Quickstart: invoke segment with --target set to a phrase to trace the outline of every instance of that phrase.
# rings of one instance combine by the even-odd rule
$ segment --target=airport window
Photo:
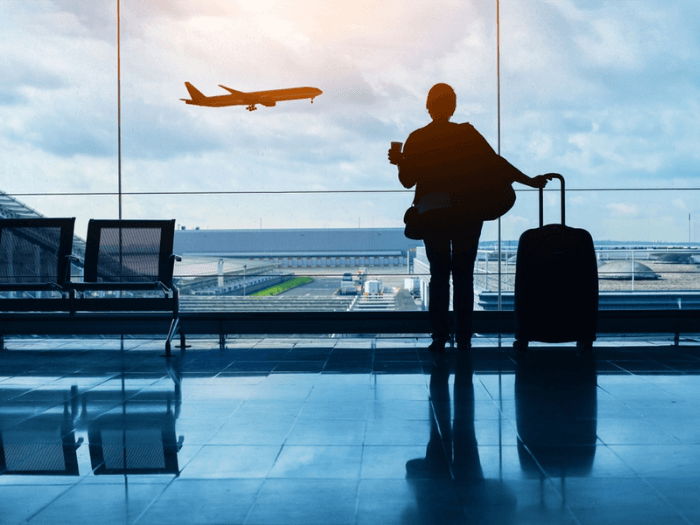
[[[154,6],[123,0],[121,14],[119,94],[117,90],[116,12],[107,2],[90,9],[52,1],[37,19],[38,7],[29,2],[3,7],[17,23],[9,31],[22,45],[3,103],[5,122],[0,132],[4,172],[0,211],[5,216],[76,217],[76,235],[83,238],[90,218],[176,218],[175,249],[183,258],[175,270],[185,309],[191,297],[232,297],[242,310],[254,294],[293,280],[295,286],[279,292],[269,308],[336,309],[340,303],[357,310],[379,294],[384,309],[426,309],[429,267],[422,242],[404,238],[402,217],[414,194],[402,187],[386,155],[391,141],[405,141],[411,131],[430,122],[424,100],[432,83],[449,82],[457,93],[456,123],[469,121],[507,160],[527,174],[561,173],[566,179],[566,224],[588,230],[595,240],[602,308],[700,309],[700,265],[696,144],[700,136],[695,69],[682,50],[698,47],[693,33],[682,29],[683,9],[663,15],[660,24],[678,40],[647,42],[643,37],[652,17],[618,17],[613,7],[518,2],[501,8],[499,63],[497,57],[495,8],[457,2],[439,14],[418,6],[404,18],[410,30],[389,35],[366,6],[347,7],[348,19],[333,30],[312,29],[306,14],[260,7],[249,28],[239,27],[234,15],[216,1],[202,8]],[[538,224],[538,192],[516,184],[517,204],[500,220],[485,223],[481,236],[474,278],[476,309],[512,308],[519,235]],[[544,193],[544,222],[558,222],[560,211],[558,181],[551,181]],[[246,104],[218,107],[184,103],[218,96],[224,101],[247,100]],[[236,52],[221,54],[218,30],[237,41]],[[308,86],[306,92],[285,93],[295,100],[271,100],[272,90]],[[595,33],[595,19],[617,20],[602,34]],[[371,45],[381,33],[391,49],[381,50]],[[265,20],[276,20],[289,34],[277,34]],[[202,31],[203,18],[219,29]],[[244,97],[253,92],[270,92],[255,100]],[[249,31],[271,38],[248,39]],[[67,17],[73,26],[55,24]],[[252,54],[246,46],[262,45]],[[421,34],[426,45],[414,45]],[[431,31],[416,21],[426,19]],[[619,42],[617,54],[609,42]]]

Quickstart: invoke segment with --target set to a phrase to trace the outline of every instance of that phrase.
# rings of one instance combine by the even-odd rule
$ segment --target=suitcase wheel
[[[581,341],[577,341],[576,345],[578,349],[584,352],[591,352],[592,350],[593,345],[593,341],[589,340],[585,340]]]

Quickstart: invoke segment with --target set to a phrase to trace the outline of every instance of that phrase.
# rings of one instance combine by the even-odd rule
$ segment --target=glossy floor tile
[[[592,354],[578,355],[573,345],[540,345],[523,354],[512,351],[510,341],[478,338],[472,351],[429,354],[426,339],[317,338],[232,339],[222,351],[215,340],[194,340],[192,348],[165,360],[158,342],[135,340],[9,340],[0,357],[0,521],[1,525],[63,523],[284,525],[299,524],[603,524],[700,523],[700,342],[688,336],[678,346],[665,339],[608,339],[597,342]]]

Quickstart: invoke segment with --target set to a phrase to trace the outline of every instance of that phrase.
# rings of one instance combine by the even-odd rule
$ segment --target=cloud
[[[686,204],[684,200],[679,198],[680,199],[673,199],[672,204],[677,208],[684,211],[688,210],[688,206]]]
[[[616,215],[625,216],[630,217],[639,215],[639,210],[637,206],[633,204],[625,203],[608,203],[605,207]]]
[[[412,130],[428,123],[424,99],[430,86],[441,80],[453,84],[459,97],[455,120],[472,122],[495,148],[497,144],[495,6],[487,2],[465,1],[356,3],[330,0],[232,2],[228,0],[155,0],[148,2],[122,2],[122,135],[124,177],[131,191],[170,188],[219,191],[250,189],[400,189],[394,168],[385,161],[389,140],[404,140]],[[562,172],[569,188],[696,186],[700,153],[700,71],[697,67],[700,8],[685,0],[589,0],[515,0],[501,5],[501,145],[505,156],[526,173]],[[117,159],[116,4],[113,0],[83,1],[0,2],[0,155],[6,160],[3,179],[7,188],[114,188]],[[360,201],[350,194],[338,199],[282,197],[234,204],[231,219],[225,198],[128,200],[131,214],[174,215],[192,225],[236,224],[264,214],[264,224],[356,224]],[[198,108],[182,104],[187,80],[209,95],[221,93],[218,83],[246,91],[313,85],[325,91],[314,103],[291,101],[250,113],[241,108]],[[638,217],[651,209],[626,194],[617,203],[597,202],[596,213],[570,199],[572,210],[599,236],[629,219],[629,230],[647,234]],[[399,193],[379,214],[364,206],[361,213],[376,214],[375,224],[399,221],[411,195]],[[530,217],[536,202],[519,193],[519,217]],[[513,235],[536,220],[536,214],[507,230]],[[385,197],[372,193],[364,196],[376,204]],[[80,204],[89,214],[100,209]],[[663,206],[679,210],[668,198]],[[61,211],[53,202],[47,209]]]
[[[31,97],[31,92],[38,90],[53,90],[65,87],[66,83],[59,74],[41,66],[34,67],[24,63],[16,58],[5,54],[0,56],[0,100],[0,105],[6,105],[10,106],[27,102]]]
[[[138,35],[147,32],[150,25],[163,20],[180,21],[199,16],[223,17],[235,15],[240,12],[235,3],[228,0],[151,0],[147,2],[135,1],[137,2],[121,1],[120,6],[122,32]],[[77,2],[73,0],[43,0],[34,2],[25,8],[28,12],[41,13],[48,18],[68,20],[74,20],[75,25],[93,38],[113,42],[116,38],[117,12],[117,0],[94,0]]]
[[[178,111],[173,108],[149,104],[141,100],[131,100],[124,104],[124,110],[122,121],[123,150],[126,155],[138,158],[165,159],[195,154],[202,154],[209,151],[215,151],[225,146],[224,139],[213,130],[183,111]],[[198,108],[206,110],[210,108]]]

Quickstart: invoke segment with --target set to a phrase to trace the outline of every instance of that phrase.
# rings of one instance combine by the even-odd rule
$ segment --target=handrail
[[[292,195],[315,194],[360,194],[373,193],[382,194],[389,193],[404,194],[413,193],[414,189],[367,189],[347,190],[241,190],[219,191],[149,191],[121,192],[123,196],[175,195],[265,195],[282,194]],[[669,187],[647,188],[567,188],[566,192],[622,192],[631,191],[636,192],[659,191],[700,191],[700,187]],[[11,197],[50,197],[101,196],[118,196],[117,192],[35,192],[31,193],[17,193],[5,194]],[[537,189],[514,187],[515,192],[537,192]],[[545,192],[558,191],[558,189],[544,188]]]
[[[217,336],[223,349],[227,335],[259,334],[429,334],[430,330],[428,312],[252,312],[248,313],[212,311],[203,313],[193,312],[181,312],[180,316],[187,329],[188,335]],[[100,313],[72,316],[55,313],[41,314],[6,314],[0,317],[0,332],[8,337],[22,335],[103,335],[107,333],[122,333],[132,335],[158,334],[166,328],[171,319],[164,313]],[[700,334],[700,318],[695,310],[604,310],[599,312],[597,334],[673,334],[677,343],[681,333]],[[475,334],[513,334],[515,325],[512,311],[475,311],[473,320]]]

